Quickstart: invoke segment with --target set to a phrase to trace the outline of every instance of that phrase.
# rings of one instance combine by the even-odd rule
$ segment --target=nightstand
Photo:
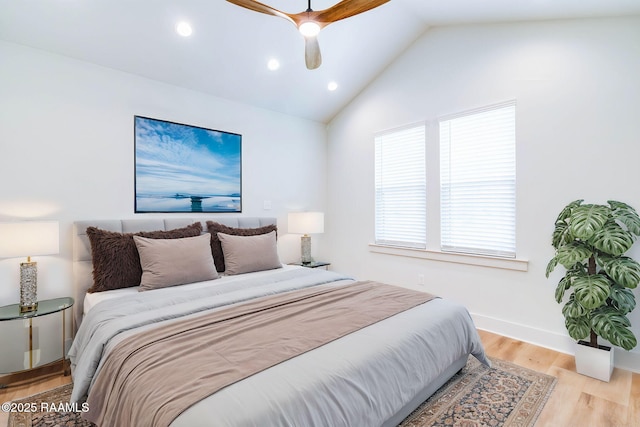
[[[309,268],[319,268],[327,270],[331,263],[327,262],[317,261],[313,261],[309,263],[304,263],[300,262],[290,263],[290,265],[294,265],[301,266]]]
[[[60,298],[38,301],[37,310],[20,313],[19,303],[0,307],[0,328],[5,328],[11,332],[10,334],[3,330],[1,338],[3,350],[8,353],[2,357],[3,362],[0,366],[0,373],[7,374],[26,371],[58,360],[62,360],[64,374],[68,375],[66,360],[66,335],[67,326],[66,311],[74,305],[74,298],[64,297]],[[50,316],[61,311],[61,350],[59,354],[62,358],[49,357],[43,354],[42,349],[58,345],[51,342],[54,334],[47,333],[48,326],[41,317]],[[38,355],[40,360],[34,360],[35,351],[40,351]],[[36,328],[44,333],[33,333]],[[34,326],[35,319],[41,326]],[[23,325],[14,323],[23,321]],[[27,329],[26,335],[21,329]],[[10,342],[3,342],[9,337]],[[23,349],[23,356],[18,352]]]

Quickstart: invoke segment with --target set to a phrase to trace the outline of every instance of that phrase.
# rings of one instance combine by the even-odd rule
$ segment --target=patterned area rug
[[[438,426],[471,427],[489,426],[494,427],[533,427],[557,381],[555,377],[537,372],[502,360],[491,358],[492,367],[489,368],[479,363],[474,357],[470,357],[467,365],[401,423],[400,427],[417,427]]]
[[[69,384],[21,399],[13,401],[14,409],[20,409],[21,405],[29,412],[11,412],[9,418],[8,427],[94,427],[95,425],[81,418],[82,410],[82,406],[72,407],[64,407],[70,400],[72,389],[72,384]]]
[[[400,427],[457,426],[462,427],[478,427],[482,426],[501,427],[532,427],[555,386],[556,378],[500,360],[492,358],[492,369],[482,365],[471,356],[466,366],[450,380],[437,392],[401,423]],[[71,411],[40,411],[41,408],[50,409],[69,402],[72,386],[66,385],[61,387],[12,402],[17,405],[22,404],[38,410],[24,413],[11,413],[8,427],[48,427],[52,426],[65,427],[90,427],[94,424],[85,421],[80,417],[82,408],[65,408]]]

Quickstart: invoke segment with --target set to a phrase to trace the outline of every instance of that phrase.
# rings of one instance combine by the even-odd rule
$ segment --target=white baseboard
[[[477,328],[483,330],[546,348],[566,354],[574,355],[575,341],[567,335],[563,335],[525,325],[508,322],[503,320],[472,313],[472,317]],[[633,372],[640,373],[640,354],[637,347],[632,351],[628,351],[618,348],[615,349],[614,358],[614,365],[619,368]]]

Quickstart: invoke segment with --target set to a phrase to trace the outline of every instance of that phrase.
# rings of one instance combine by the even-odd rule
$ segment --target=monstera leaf
[[[577,302],[587,309],[590,310],[600,307],[605,303],[610,293],[610,283],[606,276],[599,274],[589,275],[574,278],[573,286],[575,290],[574,296]]]
[[[618,285],[613,285],[610,292],[611,306],[615,308],[619,312],[626,315],[634,309],[636,305],[635,297],[632,291],[628,289],[622,287]]]
[[[574,238],[568,225],[574,208],[579,207],[584,200],[580,199],[570,203],[564,208],[558,216],[555,222],[555,228],[552,237],[552,246],[557,249],[562,246],[574,240]]]
[[[632,331],[628,329],[631,325],[629,319],[611,307],[602,307],[593,314],[591,321],[592,329],[598,334],[613,344],[621,347],[627,350],[632,350],[637,344],[637,340]]]
[[[563,315],[567,318],[573,318],[586,317],[589,311],[579,304],[572,295],[569,300],[564,306],[562,310]]]
[[[628,257],[612,257],[604,255],[598,256],[599,263],[604,271],[609,275],[614,282],[624,287],[632,289],[636,288],[640,282],[640,264],[634,260]]]
[[[546,277],[548,278],[552,271],[554,270],[558,263],[557,257],[553,257],[549,262],[547,265],[546,270]]]
[[[629,232],[636,236],[640,236],[640,217],[634,208],[624,203],[610,200],[608,202],[612,209],[612,213],[614,218],[624,224]]]
[[[574,240],[574,238],[571,234],[570,229],[567,223],[563,221],[556,222],[554,231],[552,237],[552,246],[557,249],[562,246]]]
[[[581,262],[589,258],[592,254],[592,250],[585,244],[579,241],[574,241],[558,248],[556,255],[557,262],[558,262],[568,269],[572,268],[576,263]]]
[[[626,231],[614,221],[610,220],[604,224],[604,226],[598,230],[589,238],[588,242],[599,250],[609,255],[620,256],[630,249],[634,242],[633,237],[628,231]]]
[[[582,340],[586,338],[590,335],[591,327],[588,317],[565,317],[565,325],[569,334],[573,339],[577,341]]]
[[[576,237],[584,240],[588,239],[601,229],[609,219],[610,214],[610,210],[607,206],[589,204],[587,205],[582,205],[574,208],[570,219],[570,229],[572,234]]]
[[[555,293],[556,302],[561,303],[564,297],[565,291],[570,288],[571,283],[569,278],[565,276],[560,281],[557,286]]]
[[[585,276],[587,272],[583,265],[577,262],[572,268],[567,271],[565,275],[560,281],[557,286],[555,295],[557,303],[561,303],[564,297],[565,291],[569,289],[573,285],[575,278]],[[572,292],[570,299],[574,299],[574,296]]]
[[[570,203],[566,206],[563,209],[558,216],[556,220],[556,224],[560,223],[558,222],[566,223],[568,218],[570,217],[572,213],[574,208],[581,205],[584,200],[583,199],[579,199]]]

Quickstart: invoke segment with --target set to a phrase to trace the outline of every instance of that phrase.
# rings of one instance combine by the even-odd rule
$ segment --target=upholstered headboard
[[[86,231],[87,227],[93,226],[102,229],[115,232],[130,233],[142,231],[169,230],[187,226],[199,220],[202,224],[205,233],[207,229],[205,221],[210,220],[232,227],[243,228],[255,228],[270,225],[274,225],[278,222],[274,217],[225,217],[221,218],[196,219],[192,218],[157,218],[110,220],[90,220],[78,221],[74,222],[73,239],[73,265],[74,287],[74,309],[75,329],[77,329],[82,321],[83,314],[84,296],[93,283],[91,246]]]

